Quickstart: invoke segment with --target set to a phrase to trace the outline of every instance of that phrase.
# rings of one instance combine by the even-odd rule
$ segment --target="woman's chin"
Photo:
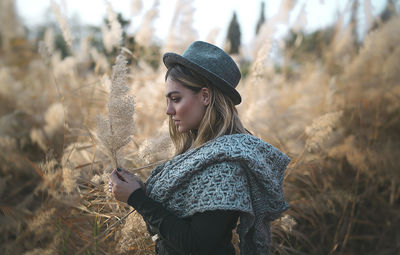
[[[179,131],[177,132],[183,133],[187,133],[189,130],[181,126],[178,126],[177,130]]]

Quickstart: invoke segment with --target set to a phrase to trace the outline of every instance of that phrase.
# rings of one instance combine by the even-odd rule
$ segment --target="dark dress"
[[[189,217],[183,218],[179,218],[167,210],[159,203],[146,196],[145,192],[141,188],[129,195],[128,204],[134,207],[143,218],[147,224],[150,235],[158,234],[158,238],[156,242],[156,254],[163,255],[181,255],[186,254],[197,255],[235,255],[235,250],[232,241],[232,231],[235,227],[239,216],[239,212],[222,210],[208,211],[197,213]]]

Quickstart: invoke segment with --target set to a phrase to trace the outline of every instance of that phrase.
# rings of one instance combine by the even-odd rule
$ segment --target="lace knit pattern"
[[[237,229],[240,239],[240,250],[242,255],[268,254],[270,241],[269,222],[277,218],[288,206],[283,195],[283,176],[285,168],[290,161],[289,157],[271,145],[251,135],[245,134],[237,134],[223,136],[213,140],[198,148],[190,150],[155,168],[145,184],[149,197],[161,203],[169,210],[180,217],[187,217],[199,212],[210,210],[234,210],[241,211],[240,223]]]

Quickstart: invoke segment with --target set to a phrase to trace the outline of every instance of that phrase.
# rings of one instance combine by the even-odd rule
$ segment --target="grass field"
[[[98,142],[97,115],[106,116],[111,85],[112,66],[122,48],[128,58],[127,85],[135,103],[132,141],[121,149],[116,157],[120,165],[135,172],[145,181],[153,166],[174,155],[169,138],[163,86],[165,69],[161,62],[161,55],[167,51],[182,52],[186,47],[188,38],[171,37],[162,44],[149,44],[152,35],[142,31],[140,35],[123,35],[115,15],[110,15],[107,30],[103,30],[102,46],[97,48],[90,37],[70,39],[68,26],[63,23],[62,13],[57,13],[57,6],[52,6],[61,28],[59,37],[48,29],[41,38],[29,39],[23,35],[13,35],[1,30],[0,78],[0,254],[153,254],[154,245],[141,218],[126,205],[113,199],[108,191],[108,176],[114,165]],[[272,224],[272,254],[398,254],[400,247],[400,19],[396,8],[386,18],[376,17],[368,33],[360,39],[354,34],[355,21],[343,25],[342,16],[330,27],[311,34],[295,31],[280,41],[272,41],[275,24],[273,20],[265,24],[255,41],[252,60],[238,54],[233,56],[244,74],[238,88],[244,101],[237,107],[245,126],[255,135],[272,144],[290,156],[292,160],[286,172],[284,191],[291,208]],[[272,51],[278,51],[281,56],[279,62],[269,57]],[[62,47],[56,43],[58,37],[65,41]],[[130,38],[140,38],[133,43]]]

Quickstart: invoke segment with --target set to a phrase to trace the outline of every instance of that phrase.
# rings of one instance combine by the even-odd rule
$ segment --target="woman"
[[[235,89],[241,77],[240,71],[234,61],[223,50],[209,43],[196,41],[181,55],[167,52],[162,58],[168,70],[166,76],[167,113],[170,117],[169,128],[171,137],[176,149],[176,156],[153,170],[145,185],[135,176],[124,170],[114,170],[111,175],[112,191],[116,199],[127,203],[135,208],[147,224],[150,234],[157,235],[156,254],[235,254],[232,238],[232,232],[240,218],[240,223],[237,228],[240,240],[240,251],[242,255],[253,254],[268,254],[270,241],[269,222],[277,218],[288,206],[284,199],[282,189],[283,173],[290,159],[277,149],[248,133],[241,123],[235,106],[241,102],[240,94]]]

